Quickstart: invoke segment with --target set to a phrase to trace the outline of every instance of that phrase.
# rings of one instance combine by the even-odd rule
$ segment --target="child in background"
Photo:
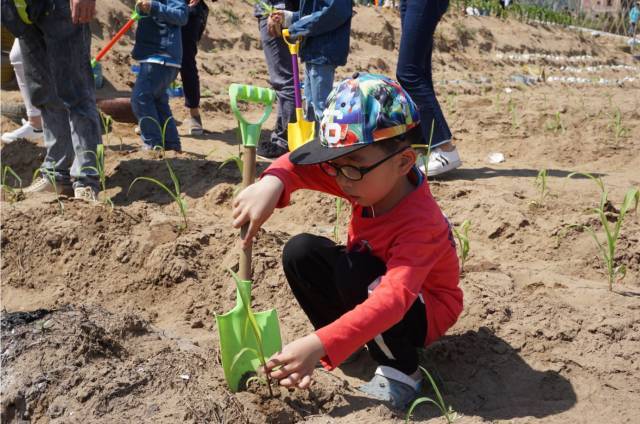
[[[132,94],[132,108],[138,120],[142,139],[146,149],[152,149],[157,146],[162,146],[162,128],[167,121],[164,144],[166,150],[180,151],[181,147],[177,128],[169,105],[167,89],[177,75],[181,65],[182,57],[181,28],[188,20],[188,10],[184,0],[141,0],[135,5],[142,16],[138,23],[132,57],[140,62],[140,68]]]
[[[283,28],[288,28],[291,38],[303,37],[300,53],[300,60],[305,63],[304,94],[307,105],[307,119],[321,121],[327,97],[333,87],[335,68],[346,64],[349,48],[350,28],[352,13],[352,2],[344,0],[300,0],[300,11],[277,11],[272,14],[273,19],[277,20]]]
[[[329,95],[318,138],[281,157],[266,170],[261,180],[242,191],[234,201],[233,226],[239,227],[248,222],[250,227],[243,242],[246,246],[276,208],[288,205],[293,191],[304,188],[320,191],[345,198],[352,204],[352,214],[346,246],[336,245],[331,239],[309,234],[300,234],[288,241],[283,250],[283,265],[285,274],[293,293],[316,331],[290,343],[268,361],[266,371],[282,385],[308,388],[318,360],[330,371],[366,345],[371,356],[380,364],[370,382],[360,387],[361,391],[402,409],[417,396],[422,380],[418,366],[418,349],[438,339],[454,324],[462,310],[463,293],[459,287],[459,266],[450,226],[431,194],[425,177],[415,166],[416,154],[410,146],[422,139],[417,107],[397,82],[385,77],[369,74],[359,74],[342,82]]]

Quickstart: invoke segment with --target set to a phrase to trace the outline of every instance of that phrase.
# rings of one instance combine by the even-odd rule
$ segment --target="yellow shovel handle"
[[[288,47],[291,55],[295,54],[297,55],[299,51],[300,42],[300,38],[299,36],[296,40],[294,44],[289,41],[290,37],[289,30],[287,29],[283,29],[282,32],[283,38]]]

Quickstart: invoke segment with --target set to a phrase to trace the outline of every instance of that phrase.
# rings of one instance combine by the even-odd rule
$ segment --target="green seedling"
[[[539,206],[543,206],[546,198],[549,193],[547,182],[547,170],[543,168],[538,173],[534,182],[539,194],[538,200],[531,202],[534,204]]]
[[[99,115],[102,125],[104,132],[105,140],[104,144],[109,145],[110,135],[113,122],[113,120],[111,116],[102,112],[103,111],[99,111]]]
[[[1,187],[2,191],[5,195],[10,203],[20,200],[23,196],[22,187],[22,180],[9,165],[5,165],[2,169],[1,183]],[[7,183],[7,179],[10,174],[17,183],[18,183],[19,187],[12,187]]]
[[[339,197],[337,197],[335,202],[336,206],[336,212],[335,221],[333,229],[333,237],[335,242],[338,243],[339,237],[339,222],[343,204],[343,198]]]
[[[508,104],[508,109],[509,113],[511,116],[511,126],[512,130],[518,128],[519,126],[517,116],[517,107],[513,98],[510,98]]]
[[[249,0],[252,5],[260,5],[263,10],[269,14],[271,14],[277,10],[276,8],[262,0]]]
[[[238,292],[241,296],[247,317],[247,324],[252,331],[257,343],[257,349],[245,348],[241,350],[235,355],[230,368],[233,369],[243,355],[248,352],[252,352],[259,360],[262,367],[266,370],[266,358],[263,350],[262,333],[251,308],[251,299],[247,298],[246,294],[240,288],[241,280],[236,273],[229,269],[228,271],[230,272],[238,288]],[[268,372],[265,372],[266,382],[270,397],[273,397],[273,393],[271,385],[271,378]],[[246,382],[252,381],[253,377],[252,377]],[[259,376],[254,378],[260,380]]]
[[[547,123],[546,128],[548,131],[552,131],[556,133],[560,132],[564,133],[565,129],[561,119],[561,115],[560,112],[556,112],[554,115],[553,119],[549,122]]]
[[[220,11],[227,17],[227,21],[233,25],[237,25],[240,21],[239,17],[238,17],[232,9],[228,8],[224,8]]]
[[[163,157],[165,152],[165,148],[166,130],[169,121],[173,119],[173,117],[168,117],[164,122],[162,126],[155,118],[148,116],[144,116],[138,121],[138,125],[141,129],[141,123],[146,119],[148,119],[155,123],[160,130],[161,134],[161,145],[157,146],[153,146],[153,151],[157,153],[159,157]],[[121,142],[122,144],[122,139]]]
[[[449,93],[446,98],[446,103],[448,107],[449,111],[450,115],[451,114],[455,113],[456,109],[456,94],[454,93]]]
[[[241,175],[243,172],[243,161],[241,157],[241,153],[237,154],[239,155],[234,155],[229,157],[219,165],[219,169],[221,169],[225,166],[230,163],[235,163],[236,166],[240,173]]]
[[[103,144],[98,144],[95,152],[91,151],[87,151],[84,153],[89,153],[93,155],[96,161],[96,166],[87,166],[80,168],[83,170],[87,169],[95,172],[98,174],[99,180],[103,194],[104,199],[104,203],[108,205],[113,209],[114,205],[111,199],[106,193],[106,184],[105,161],[105,152]]]
[[[176,204],[183,219],[183,225],[178,228],[181,230],[188,228],[187,213],[187,203],[181,192],[180,181],[172,168],[169,161],[165,160],[166,165],[171,179],[173,183],[173,190],[167,187],[165,184],[158,180],[150,177],[138,177],[133,180],[128,189],[127,196],[134,184],[139,181],[145,181],[153,183],[161,188],[169,194]]]
[[[613,283],[621,281],[626,276],[626,266],[623,264],[618,265],[615,260],[616,254],[616,247],[624,217],[631,207],[636,211],[640,200],[640,191],[636,188],[630,188],[626,193],[613,228],[607,217],[604,206],[607,202],[607,192],[603,190],[600,207],[591,209],[597,216],[603,228],[605,235],[605,240],[601,241],[598,237],[595,231],[591,226],[575,224],[566,228],[581,228],[589,232],[595,241],[606,267],[608,280],[609,291],[613,290]]]
[[[629,133],[629,129],[622,124],[622,114],[620,108],[616,108],[614,113],[610,115],[611,122],[609,123],[608,128],[612,131],[616,145],[618,143],[620,138],[624,138]]]
[[[495,106],[497,112],[501,112],[500,111],[502,107],[501,95],[501,91],[498,91],[496,94],[494,102],[494,106]]]
[[[600,190],[601,197],[600,198],[599,208],[602,209],[604,208],[607,198],[607,193],[605,189],[604,183],[600,177],[596,177],[589,173],[577,172],[573,172],[566,176],[571,179],[574,176],[582,176],[588,178],[596,184]]]
[[[55,178],[55,174],[52,170],[39,168],[33,172],[32,180],[35,180],[39,174],[44,178],[48,179],[48,180],[53,187],[56,195],[56,200],[58,204],[60,214],[63,215],[64,213],[64,206],[62,202],[58,193],[57,183]]]
[[[428,379],[436,395],[436,400],[426,396],[415,399],[411,404],[408,410],[405,420],[405,424],[408,424],[413,412],[417,406],[423,403],[430,403],[436,406],[448,424],[452,423],[459,418],[458,414],[454,411],[450,405],[447,407],[437,386],[434,380],[428,371],[420,365],[420,369]]]
[[[464,266],[468,257],[470,250],[470,244],[468,234],[471,223],[469,220],[464,220],[459,228],[452,227],[453,232],[457,240],[460,247],[461,272],[464,272]]]
[[[432,141],[434,132],[435,124],[435,119],[433,119],[431,126],[429,142],[427,146],[427,150],[426,155],[421,156],[422,163],[424,170],[425,179],[428,179],[429,157],[430,157]],[[425,146],[421,144],[415,144],[410,147],[415,148],[423,149]]]

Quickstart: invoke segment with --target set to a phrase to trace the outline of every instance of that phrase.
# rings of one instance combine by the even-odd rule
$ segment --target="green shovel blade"
[[[257,353],[259,352],[258,342],[252,329],[242,298],[250,299],[251,289],[251,281],[238,280],[237,302],[235,307],[230,311],[224,314],[216,315],[216,320],[219,334],[221,358],[224,374],[231,391],[236,392],[241,389],[241,383],[246,380],[247,376],[253,373],[262,365]],[[274,354],[281,350],[282,343],[280,334],[278,317],[275,309],[264,311],[253,314],[260,330],[262,342],[262,350],[267,361]],[[242,296],[239,290],[243,291]]]

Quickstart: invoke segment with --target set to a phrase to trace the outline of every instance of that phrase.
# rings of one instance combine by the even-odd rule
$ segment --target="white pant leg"
[[[31,102],[30,96],[26,87],[25,76],[22,57],[18,40],[17,37],[14,41],[9,57],[10,61],[14,68],[17,83],[25,105],[28,117],[39,117],[41,114],[40,110],[35,107]]]

